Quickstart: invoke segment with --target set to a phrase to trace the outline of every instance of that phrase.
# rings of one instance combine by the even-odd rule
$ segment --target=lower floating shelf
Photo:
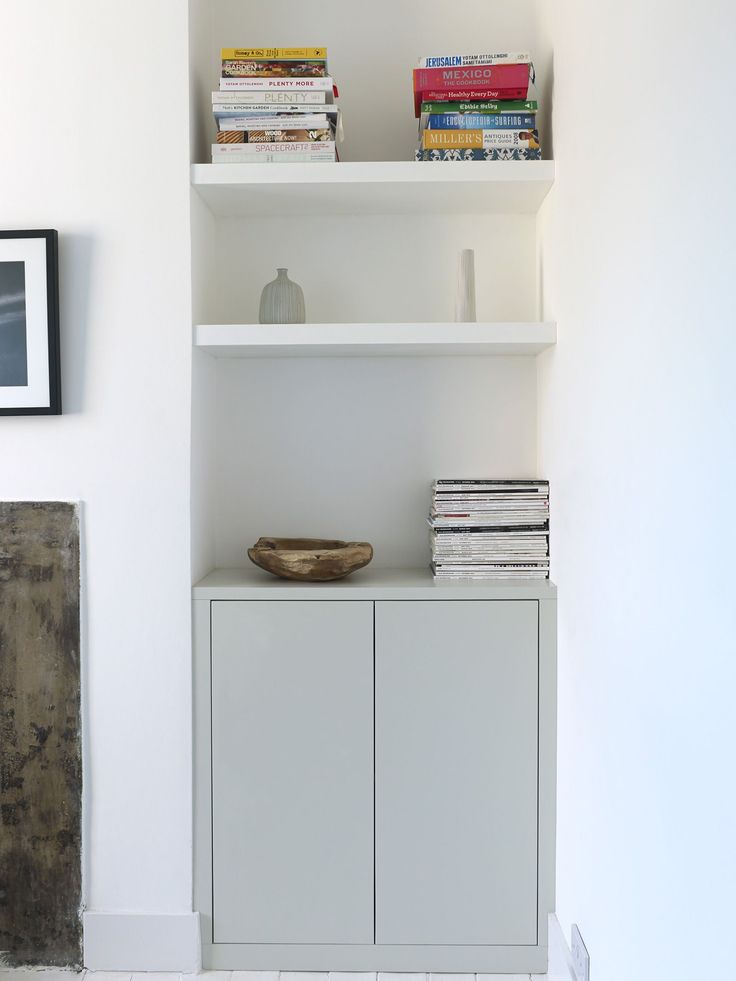
[[[435,599],[555,599],[557,586],[549,580],[517,580],[479,581],[468,580],[449,582],[435,580],[429,568],[387,569],[371,565],[344,579],[332,582],[310,583],[289,581],[275,577],[253,566],[232,569],[222,568],[214,569],[193,587],[194,600],[311,599],[369,599],[373,600],[396,599],[410,600]]]
[[[412,356],[534,356],[556,344],[556,323],[517,323],[420,323],[267,325],[253,324],[231,325],[198,325],[195,329],[195,346],[217,358],[289,357]]]

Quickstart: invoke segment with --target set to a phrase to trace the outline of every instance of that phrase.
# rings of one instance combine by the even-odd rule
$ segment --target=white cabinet
[[[221,574],[195,588],[197,905],[203,917],[204,963],[208,968],[241,969],[445,971],[542,971],[546,964],[546,914],[553,909],[554,777],[554,587],[550,585],[436,586],[426,574],[408,578],[366,572],[340,584],[318,586],[251,580],[224,585]]]

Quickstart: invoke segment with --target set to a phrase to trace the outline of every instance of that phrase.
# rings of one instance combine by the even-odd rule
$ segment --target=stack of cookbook
[[[328,72],[326,48],[222,48],[220,89],[212,94],[213,111],[218,129],[216,142],[212,147],[212,160],[216,163],[299,162],[336,161],[336,138],[340,132],[339,110],[335,102],[336,88]]]
[[[435,578],[444,580],[549,579],[549,481],[532,480],[437,479],[433,485],[433,499],[428,520],[432,555],[431,565]]]

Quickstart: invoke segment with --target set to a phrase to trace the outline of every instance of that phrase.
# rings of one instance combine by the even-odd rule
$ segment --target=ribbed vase
[[[276,279],[268,283],[263,289],[260,300],[259,319],[260,324],[288,324],[305,323],[305,308],[304,295],[301,287],[289,279],[285,268],[278,268]]]
[[[456,322],[476,322],[475,278],[474,271],[474,250],[470,249],[461,250],[459,263],[455,315]]]

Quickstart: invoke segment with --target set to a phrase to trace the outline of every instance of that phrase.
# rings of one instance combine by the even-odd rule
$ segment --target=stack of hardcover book
[[[304,161],[336,161],[336,138],[341,135],[339,109],[335,102],[336,88],[328,73],[326,48],[312,48],[244,48],[222,49],[220,89],[212,94],[213,111],[217,126],[217,141],[212,147],[212,162],[217,163]]]
[[[497,480],[439,479],[433,483],[433,499],[428,520],[432,555],[431,565],[435,578],[444,580],[467,579],[545,579],[549,577],[549,482],[539,480]]]
[[[534,82],[534,69],[529,52],[513,53],[450,55],[421,58],[413,74],[415,113],[419,120],[419,140],[415,158],[421,161],[464,160],[541,160],[541,149],[536,123],[537,101],[529,99],[529,84]]]

